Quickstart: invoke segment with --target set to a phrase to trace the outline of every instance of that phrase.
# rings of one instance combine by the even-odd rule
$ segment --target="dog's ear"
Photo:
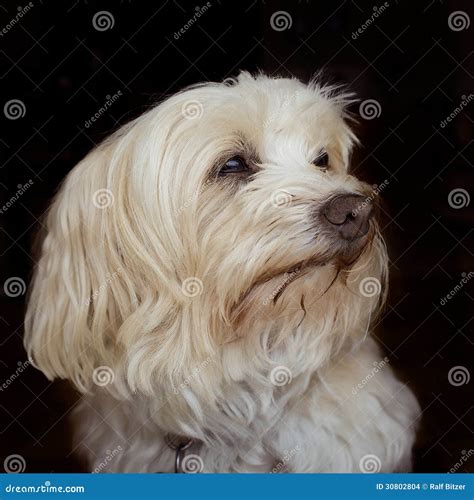
[[[178,218],[184,219],[193,228],[193,223],[185,218],[179,207],[186,206],[186,198],[194,203],[196,197],[175,185],[199,185],[199,179],[184,184],[176,166],[180,164],[176,157],[182,149],[177,140],[190,141],[178,126],[175,139],[169,139],[171,125],[177,122],[175,109],[182,109],[180,101],[178,106],[162,104],[122,129],[93,151],[71,171],[51,206],[44,223],[44,239],[30,289],[25,325],[25,346],[32,362],[51,379],[57,377],[69,379],[84,392],[95,382],[94,375],[98,367],[109,367],[115,378],[114,387],[126,394],[131,389],[153,393],[153,383],[159,378],[161,383],[171,383],[182,375],[179,370],[190,365],[193,357],[205,358],[208,354],[200,351],[211,347],[210,333],[205,330],[208,322],[201,320],[202,328],[196,329],[206,309],[202,305],[204,294],[192,300],[182,290],[188,276],[195,276],[194,260],[186,257],[189,243],[184,241],[178,230]]]
[[[109,189],[108,169],[106,163],[107,147],[102,147],[92,153],[70,173],[53,202],[44,220],[42,245],[30,289],[25,324],[25,346],[32,362],[50,378],[59,377],[72,380],[80,390],[85,390],[90,385],[92,371],[99,365],[115,366],[118,353],[110,334],[123,306],[119,299],[124,293],[124,280],[117,279],[123,271],[123,262],[120,257],[119,249],[113,246],[111,235],[113,231],[113,212],[116,199],[113,189]]]

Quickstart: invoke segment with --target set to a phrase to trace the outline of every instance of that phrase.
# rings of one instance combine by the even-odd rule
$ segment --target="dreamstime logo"
[[[282,282],[273,290],[271,294],[264,299],[262,303],[265,306],[269,304],[272,300],[276,300],[290,283],[297,277],[301,270],[299,268],[289,273],[284,273],[284,278]]]
[[[199,374],[202,370],[203,369],[207,367],[212,361],[211,357],[207,357],[201,364],[193,369],[190,375],[187,376],[179,385],[179,386],[174,389],[174,393],[177,395],[183,390],[187,388],[191,383]]]
[[[26,284],[21,278],[17,277],[12,277],[7,279],[4,283],[4,294],[11,298],[15,298],[25,294],[26,290]]]
[[[465,450],[465,449],[461,451],[461,456],[459,461],[455,463],[451,469],[450,468],[449,473],[454,473],[458,471],[465,463],[469,461],[469,460],[474,454],[474,449]]]
[[[191,197],[186,200],[175,212],[175,215],[179,215],[195,202],[199,197],[212,183],[210,180],[206,180],[203,184],[198,187]]]
[[[373,362],[373,367],[362,380],[353,387],[351,392],[354,396],[358,394],[359,391],[364,389],[364,388],[377,374],[379,372],[389,363],[389,359],[390,358],[386,357],[382,360]]]
[[[101,209],[105,209],[109,207],[113,204],[114,200],[114,196],[111,190],[103,188],[95,191],[93,195],[93,203],[95,207]]]
[[[296,453],[300,451],[300,446],[298,445],[296,446],[290,450],[284,450],[284,454],[280,461],[277,462],[274,466],[271,472],[272,473],[278,473],[283,472],[287,470],[287,465],[296,454]]]
[[[363,456],[359,462],[359,467],[362,473],[378,473],[381,469],[381,461],[379,457],[373,454],[368,454]]]
[[[270,19],[270,24],[273,30],[278,31],[278,32],[287,30],[291,28],[292,24],[292,17],[288,12],[284,11],[277,11],[273,13]]]
[[[34,6],[33,2],[30,1],[25,7],[18,6],[17,8],[17,12],[16,16],[9,21],[0,31],[0,36],[2,37],[8,33],[16,24],[18,24],[22,17],[24,17]]]
[[[4,114],[6,118],[12,120],[16,120],[25,116],[26,112],[26,107],[23,101],[17,99],[13,99],[6,102],[4,106]]]
[[[105,456],[103,461],[100,462],[97,466],[92,472],[93,473],[99,473],[104,469],[106,469],[108,465],[123,449],[119,444],[114,450],[106,450],[106,456]]]
[[[448,196],[448,204],[452,207],[450,208],[459,209],[464,208],[468,206],[470,202],[470,195],[465,189],[459,188],[451,190]]]
[[[366,120],[371,120],[380,117],[382,110],[380,103],[376,100],[372,99],[368,99],[360,103],[359,109],[359,113],[362,118]]]
[[[16,192],[10,199],[6,201],[4,205],[0,208],[0,214],[1,214],[5,213],[34,183],[35,182],[31,179],[29,179],[29,181],[24,184],[25,185],[19,184],[17,186],[18,190]]]
[[[192,298],[202,294],[203,290],[203,282],[199,278],[195,277],[189,277],[184,280],[181,287],[183,294],[188,297]]]
[[[270,380],[273,385],[278,386],[283,386],[291,383],[292,379],[292,375],[291,371],[288,367],[280,365],[281,366],[274,367],[271,371],[270,376]]]
[[[181,112],[184,117],[189,120],[199,119],[202,115],[204,110],[201,102],[197,100],[189,100],[182,104]]]
[[[6,473],[23,473],[26,469],[26,462],[24,458],[20,455],[16,454],[13,454],[6,457],[4,461],[4,469]]]
[[[381,293],[381,282],[377,278],[373,277],[366,277],[360,281],[359,286],[359,291],[363,296],[368,298],[373,297]]]
[[[450,384],[456,387],[469,384],[470,378],[470,373],[466,367],[462,366],[455,366],[449,370],[448,375],[448,380]]]
[[[232,86],[236,85],[238,81],[237,78],[233,77],[227,77],[221,82],[226,86]]]
[[[275,122],[280,117],[282,112],[293,103],[298,97],[300,93],[298,90],[285,98],[281,105],[277,110],[273,112],[267,117],[263,123],[263,128],[267,128]]]
[[[181,468],[183,473],[201,473],[204,469],[204,464],[202,458],[195,454],[191,454],[186,456],[183,460]]]
[[[103,387],[113,383],[115,378],[114,371],[110,367],[106,366],[99,366],[93,370],[92,379],[94,383],[98,386]]]
[[[209,0],[206,4],[201,7],[197,6],[195,8],[195,12],[192,18],[187,21],[182,28],[175,32],[173,36],[175,40],[178,40],[181,36],[185,34],[188,29],[193,26],[202,15],[206,13],[208,9],[212,6]]]
[[[283,190],[277,190],[272,193],[271,198],[271,202],[273,206],[277,208],[286,207],[290,206],[292,202],[293,197],[294,196],[287,191]]]
[[[374,23],[380,15],[384,13],[386,9],[390,6],[386,0],[382,5],[373,7],[373,12],[369,18],[365,20],[365,21],[358,29],[353,32],[351,36],[354,41],[367,29]]]
[[[440,305],[443,306],[461,290],[465,284],[467,284],[474,276],[474,272],[469,270],[469,274],[465,272],[461,273],[461,279],[457,285],[444,297],[440,300]]]
[[[117,270],[112,273],[107,273],[105,281],[98,287],[84,303],[85,306],[89,306],[100,294],[102,292],[108,288],[116,277],[124,270],[120,266]]]
[[[14,373],[10,375],[10,377],[5,380],[0,387],[0,391],[2,392],[7,389],[10,385],[12,385],[15,380],[31,365],[30,361],[19,361],[17,364],[17,368],[15,372]]]
[[[380,193],[389,184],[389,180],[387,178],[379,185],[374,184],[372,192],[352,211],[352,217],[356,217],[360,211],[364,210]]]
[[[90,119],[85,121],[84,126],[86,128],[88,128],[100,118],[123,94],[119,89],[115,94],[111,95],[110,94],[106,95],[106,101],[102,107],[92,116],[91,115]]]
[[[468,29],[470,25],[470,20],[469,16],[466,12],[462,11],[454,11],[449,15],[448,20],[448,25],[451,30],[456,31],[460,31]]]
[[[93,26],[96,30],[101,32],[109,30],[114,27],[115,21],[114,16],[108,11],[99,11],[93,16],[92,23]]]
[[[468,106],[473,99],[474,101],[474,94],[470,93],[472,94],[467,95],[463,94],[460,99],[462,99],[460,103],[445,119],[440,122],[440,128],[444,128],[452,121],[462,112],[464,108]]]

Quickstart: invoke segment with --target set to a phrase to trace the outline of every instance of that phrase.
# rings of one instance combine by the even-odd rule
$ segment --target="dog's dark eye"
[[[314,165],[322,169],[327,169],[329,165],[329,157],[327,152],[325,151],[321,151],[319,155],[313,161],[313,165]]]
[[[219,175],[243,174],[249,172],[249,168],[247,164],[243,158],[239,156],[235,156],[226,161],[224,165],[219,169]]]

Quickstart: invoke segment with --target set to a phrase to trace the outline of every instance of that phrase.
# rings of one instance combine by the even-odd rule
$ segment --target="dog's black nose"
[[[340,194],[329,200],[323,207],[322,212],[325,218],[329,223],[330,227],[338,233],[340,237],[346,240],[354,240],[363,236],[368,233],[370,221],[373,211],[373,207],[370,199],[356,194]]]

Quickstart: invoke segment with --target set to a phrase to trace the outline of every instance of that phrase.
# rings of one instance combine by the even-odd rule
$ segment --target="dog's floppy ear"
[[[167,249],[170,245],[155,226],[162,223],[157,194],[158,169],[139,155],[150,156],[143,141],[142,119],[135,127],[120,131],[94,150],[70,172],[50,208],[44,222],[44,239],[30,289],[25,324],[25,346],[32,362],[51,379],[57,377],[69,379],[83,392],[91,386],[97,367],[107,367],[118,384],[126,370],[124,353],[128,353],[150,339],[159,324],[169,319],[171,307],[182,294],[176,278],[172,279]],[[179,242],[174,242],[174,249],[179,252]]]
[[[50,378],[58,377],[70,379],[80,390],[85,391],[96,381],[93,377],[98,367],[109,367],[114,377],[114,387],[126,394],[129,389],[153,393],[153,379],[172,383],[180,369],[188,365],[193,356],[207,357],[202,351],[212,345],[205,326],[195,332],[204,294],[191,301],[182,290],[187,277],[196,276],[193,259],[186,258],[186,244],[177,230],[177,219],[182,216],[179,207],[186,206],[186,199],[195,200],[194,191],[187,192],[181,187],[183,175],[198,175],[179,170],[177,157],[184,146],[177,141],[189,142],[193,130],[179,112],[186,97],[178,96],[163,103],[120,130],[93,151],[71,171],[57,195],[45,219],[45,236],[31,286],[25,323],[25,345],[32,362]],[[185,185],[198,186],[201,179],[192,180]],[[171,129],[175,135],[170,139]]]
[[[44,221],[44,238],[29,294],[28,306],[25,321],[25,346],[32,362],[50,378],[58,377],[71,379],[82,391],[89,386],[94,368],[99,365],[116,366],[117,348],[109,334],[120,314],[121,297],[124,293],[125,280],[118,279],[123,271],[123,262],[120,257],[118,248],[114,248],[109,233],[113,219],[112,213],[116,197],[108,179],[107,154],[109,148],[105,145],[89,155],[70,173],[51,206]]]

